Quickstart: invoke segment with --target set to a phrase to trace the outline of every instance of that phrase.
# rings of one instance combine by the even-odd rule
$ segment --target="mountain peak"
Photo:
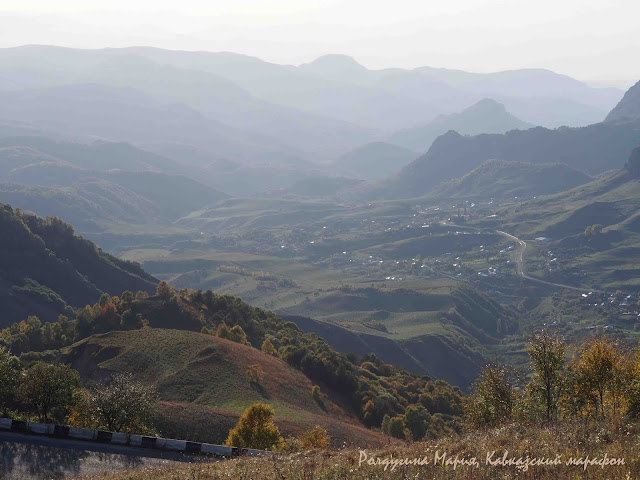
[[[501,113],[506,112],[506,108],[503,104],[496,101],[490,98],[485,98],[464,110],[468,112],[475,111],[479,111],[489,113]]]
[[[327,71],[363,71],[367,69],[360,64],[353,58],[349,56],[341,54],[328,54],[319,57],[315,60],[302,66],[309,68]]]
[[[612,111],[608,115],[605,120],[605,122],[615,122],[620,121],[640,119],[640,80],[626,92],[624,96]]]

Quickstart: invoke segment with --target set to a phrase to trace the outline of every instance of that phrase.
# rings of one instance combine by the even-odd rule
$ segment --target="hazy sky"
[[[585,80],[620,81],[627,85],[640,78],[640,0],[298,0],[170,1],[158,0],[0,0],[0,47],[38,43],[84,48],[118,47],[136,45],[148,45],[171,49],[229,51],[251,55],[273,62],[295,64],[306,62],[326,53],[346,53],[369,68],[435,66],[484,72],[525,67],[544,67]]]

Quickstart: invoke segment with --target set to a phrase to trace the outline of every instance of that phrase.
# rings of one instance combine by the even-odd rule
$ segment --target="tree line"
[[[513,368],[495,363],[486,365],[465,401],[465,420],[473,427],[490,427],[509,422],[544,422],[549,423],[570,419],[579,419],[587,422],[591,419],[636,418],[640,415],[640,347],[634,351],[617,341],[606,336],[593,337],[579,344],[569,356],[570,347],[562,337],[544,331],[531,338],[526,347],[530,362],[530,376],[528,381]]]
[[[15,354],[59,349],[94,334],[111,331],[155,327],[196,330],[250,346],[282,360],[305,374],[323,391],[347,400],[349,408],[370,428],[380,428],[385,415],[393,418],[410,413],[418,406],[419,417],[426,411],[426,435],[434,437],[459,430],[463,411],[462,392],[441,380],[433,380],[427,376],[414,374],[384,362],[373,354],[363,356],[339,353],[318,335],[302,332],[294,323],[283,321],[272,312],[250,306],[237,297],[216,294],[211,291],[176,290],[163,280],[157,285],[156,295],[150,296],[145,292],[124,292],[119,296],[102,295],[96,304],[76,309],[74,318],[60,316],[57,322],[43,324],[34,316],[0,331],[0,345],[5,345]]]
[[[132,433],[153,433],[153,423],[158,395],[154,388],[136,381],[131,374],[121,373],[114,375],[107,383],[84,386],[77,371],[66,365],[58,365],[37,361],[26,367],[4,347],[0,345],[0,416],[12,418],[30,418],[33,414],[42,423],[53,422],[83,428]]]

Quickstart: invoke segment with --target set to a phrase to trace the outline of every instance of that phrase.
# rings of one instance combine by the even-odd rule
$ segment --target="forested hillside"
[[[74,234],[72,226],[56,218],[44,219],[15,210],[7,205],[0,204],[0,292],[0,307],[3,313],[0,319],[0,327],[25,319],[30,315],[35,315],[46,321],[55,321],[59,314],[73,315],[73,309],[92,302],[103,292],[116,293],[125,288],[133,290],[154,291],[156,280],[134,263],[123,261],[102,251],[94,244]]]
[[[462,406],[461,391],[440,380],[413,374],[382,361],[372,354],[362,356],[339,353],[316,335],[303,333],[293,322],[284,322],[271,312],[250,306],[238,298],[211,292],[181,290],[177,293],[165,282],[160,282],[155,296],[125,291],[119,297],[103,294],[97,303],[77,310],[74,318],[44,324],[33,318],[0,331],[0,343],[7,344],[15,354],[61,349],[59,353],[45,353],[43,358],[70,363],[87,378],[102,379],[114,372],[130,372],[141,380],[156,386],[166,402],[179,402],[181,408],[167,404],[167,423],[178,429],[175,415],[184,418],[183,407],[201,415],[205,406],[220,408],[217,414],[224,416],[225,408],[236,415],[248,405],[240,393],[248,386],[234,385],[243,381],[232,374],[225,380],[234,384],[225,390],[207,384],[215,379],[212,374],[230,363],[238,363],[240,357],[255,359],[264,375],[264,385],[272,385],[278,378],[267,378],[283,368],[267,357],[257,358],[256,353],[232,348],[229,344],[207,340],[207,335],[229,340],[262,351],[264,355],[278,358],[307,377],[328,396],[326,407],[330,412],[334,403],[369,427],[379,427],[385,415],[392,417],[403,416],[409,406],[420,404],[433,415],[428,431],[432,437],[458,429]],[[297,403],[280,391],[277,395],[281,404],[270,396],[276,393],[269,388],[256,394],[264,400],[273,400],[284,413]],[[196,345],[200,352],[195,357],[188,352]],[[191,418],[188,428],[195,429],[196,425]],[[306,406],[308,410],[318,413],[316,407]],[[179,353],[177,345],[185,346]],[[30,353],[28,358],[39,358]]]

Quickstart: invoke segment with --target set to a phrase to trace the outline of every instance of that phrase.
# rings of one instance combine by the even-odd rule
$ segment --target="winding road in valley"
[[[516,253],[515,259],[517,270],[517,274],[521,277],[531,281],[550,286],[582,292],[590,292],[605,293],[597,289],[582,287],[578,287],[557,283],[545,281],[528,275],[525,273],[524,266],[524,253],[527,247],[527,243],[515,236],[500,230],[496,230],[497,233],[510,239],[516,242],[518,246]]]

